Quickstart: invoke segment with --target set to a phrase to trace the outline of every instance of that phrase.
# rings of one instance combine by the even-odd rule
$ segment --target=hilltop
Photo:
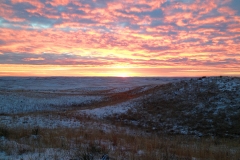
[[[159,85],[152,88],[150,93],[143,96],[133,108],[129,109],[127,113],[108,117],[111,119],[124,122],[126,124],[136,125],[146,129],[149,131],[154,131],[159,133],[182,134],[202,136],[228,136],[239,137],[240,133],[240,89],[240,78],[226,77],[203,77],[201,78],[193,79]]]

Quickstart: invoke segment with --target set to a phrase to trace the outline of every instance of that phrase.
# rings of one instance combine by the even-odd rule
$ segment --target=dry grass
[[[19,154],[43,150],[46,148],[56,148],[67,151],[72,158],[81,158],[92,155],[96,159],[100,157],[104,154],[108,154],[113,159],[190,159],[193,157],[201,159],[221,159],[225,160],[230,159],[240,159],[240,141],[239,139],[207,138],[198,138],[190,136],[175,136],[151,134],[141,135],[128,134],[123,131],[114,131],[108,132],[98,129],[81,128],[73,129],[56,129],[38,128],[37,135],[36,134],[36,128],[18,129],[13,129],[5,128],[8,133],[7,139],[12,142],[17,142],[18,145],[13,145],[13,143],[8,143],[4,145],[0,145],[0,150],[4,151],[10,154],[15,150]]]

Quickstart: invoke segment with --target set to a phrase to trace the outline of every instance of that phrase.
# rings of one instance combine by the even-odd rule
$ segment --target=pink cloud
[[[231,15],[235,15],[236,13],[236,11],[228,7],[222,7],[218,9],[218,12],[224,14]]]
[[[52,1],[46,3],[49,3],[54,6],[56,6],[63,5],[63,6],[68,4],[70,1],[71,0],[50,0]]]
[[[36,58],[25,58],[22,60],[27,61],[33,61],[46,60],[44,58],[40,57]]]

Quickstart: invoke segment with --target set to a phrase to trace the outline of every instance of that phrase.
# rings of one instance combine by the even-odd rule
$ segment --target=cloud
[[[232,9],[229,7],[222,7],[218,9],[218,12],[224,14],[231,15],[235,15],[237,11],[233,9]]]
[[[214,0],[210,1],[204,0],[180,0],[176,1],[160,0],[128,0],[124,1],[116,0],[52,0],[48,1],[44,0],[38,0],[34,1],[28,0],[2,0],[0,3],[0,64],[64,65],[85,65],[98,66],[125,65],[141,67],[185,66],[200,66],[204,67],[208,66],[222,68],[239,65],[240,20],[239,0]]]
[[[152,51],[156,51],[161,50],[162,51],[163,50],[167,50],[171,48],[168,46],[151,46],[143,44],[145,45],[141,46],[145,49]]]
[[[230,65],[228,64],[234,65],[238,65],[240,62],[239,60],[232,58],[226,58],[228,59],[224,59],[217,61],[208,61],[204,62],[204,65],[209,65],[207,66],[212,65],[216,66],[225,65]]]
[[[40,57],[36,58],[27,58],[21,59],[24,61],[41,61],[46,60],[44,58]]]
[[[58,6],[62,5],[62,6],[66,5],[71,1],[69,0],[53,0],[49,2],[52,6]]]

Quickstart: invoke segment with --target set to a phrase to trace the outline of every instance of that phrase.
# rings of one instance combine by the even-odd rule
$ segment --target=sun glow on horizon
[[[132,77],[127,73],[121,72],[123,73],[119,73],[115,76],[118,77],[124,77],[122,78],[128,77]]]
[[[200,76],[217,76],[221,75],[232,76],[239,76],[240,72],[239,69],[231,69],[231,72],[228,72],[220,68],[219,69],[211,68],[207,69],[214,70],[214,72],[211,72],[205,68],[200,68],[196,70],[190,69],[191,66],[183,68],[179,67],[181,66],[176,67],[179,69],[171,68],[164,68],[164,66],[160,68],[120,68],[92,67],[83,68],[82,66],[76,66],[70,65],[72,66],[65,65],[61,66],[51,65],[26,65],[16,64],[18,65],[10,64],[0,64],[0,76],[37,76],[41,77],[52,76],[69,76],[80,77],[84,76],[95,77],[156,77],[161,76],[168,77],[185,76],[183,77]]]

